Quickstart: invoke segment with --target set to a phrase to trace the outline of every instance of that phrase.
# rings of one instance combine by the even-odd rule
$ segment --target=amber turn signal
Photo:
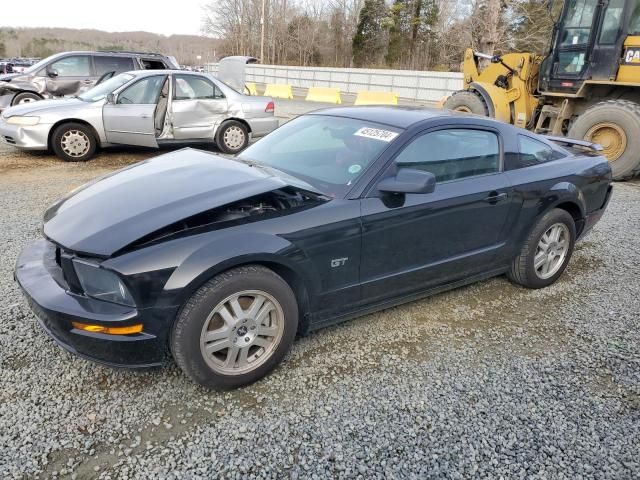
[[[120,327],[108,327],[100,325],[77,323],[79,322],[72,322],[73,327],[76,329],[92,332],[102,333],[116,335],[122,335],[138,333],[142,332],[143,328],[143,324],[137,324],[128,326]]]

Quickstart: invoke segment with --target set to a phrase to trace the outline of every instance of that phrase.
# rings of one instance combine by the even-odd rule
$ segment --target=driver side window
[[[120,104],[156,104],[159,96],[160,90],[165,80],[165,76],[152,76],[150,77],[146,77],[130,86],[118,94],[117,103]]]
[[[438,183],[473,176],[499,172],[500,154],[498,138],[495,133],[483,130],[465,129],[447,129],[428,133],[418,137],[402,150],[395,160],[396,166],[423,170],[434,174]]]

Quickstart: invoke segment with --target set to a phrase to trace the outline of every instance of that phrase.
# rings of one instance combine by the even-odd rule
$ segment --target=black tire
[[[69,122],[58,126],[54,131],[51,138],[51,146],[55,154],[64,161],[75,162],[86,161],[93,157],[97,148],[97,141],[91,128],[84,124],[73,122]],[[88,142],[85,148],[79,149],[84,143],[79,143],[78,153],[74,154],[69,150],[69,146],[63,144],[63,141],[71,141],[76,139],[79,142]],[[75,136],[73,140],[63,140],[67,134]]]
[[[508,278],[513,282],[532,289],[542,288],[552,284],[562,275],[572,255],[575,243],[576,235],[576,230],[575,223],[571,215],[567,211],[560,209],[553,209],[544,215],[538,222],[530,233],[523,245],[519,254],[512,262],[510,269],[507,273]],[[541,278],[534,267],[534,260],[542,237],[550,228],[557,224],[564,224],[567,228],[569,237],[568,239],[568,250],[557,272],[548,278]]]
[[[20,92],[13,97],[11,104],[12,106],[21,104],[26,103],[34,102],[42,100],[41,96],[33,92]]]
[[[236,120],[230,120],[223,123],[217,130],[215,140],[218,147],[223,153],[234,154],[238,153],[247,147],[249,142],[249,135],[247,127],[242,123]],[[232,138],[231,133],[235,134]]]
[[[298,307],[294,293],[286,282],[270,269],[255,265],[247,265],[230,270],[216,276],[195,292],[182,308],[174,324],[170,337],[170,348],[176,363],[192,380],[206,387],[220,389],[234,388],[252,383],[265,376],[279,364],[293,343],[296,334],[298,322]],[[281,306],[284,319],[282,332],[279,342],[275,344],[268,357],[264,359],[252,370],[236,374],[224,374],[211,368],[201,350],[201,336],[207,320],[216,307],[231,295],[248,290],[259,290],[272,296]],[[236,332],[241,338],[244,334],[239,333],[239,327]]]
[[[621,154],[617,155],[615,160],[609,160],[614,180],[624,180],[632,177],[640,172],[640,105],[634,102],[626,100],[608,100],[596,104],[590,107],[575,120],[569,129],[568,138],[583,139],[590,141],[597,141],[597,137],[592,139],[593,129],[600,125],[614,124],[608,129],[613,132],[617,129],[624,133],[626,146]],[[610,156],[607,150],[608,145],[603,145],[606,155]]]
[[[465,112],[483,116],[489,116],[489,110],[487,105],[483,98],[479,94],[474,91],[466,90],[461,91],[457,91],[446,100],[443,107],[450,110]]]

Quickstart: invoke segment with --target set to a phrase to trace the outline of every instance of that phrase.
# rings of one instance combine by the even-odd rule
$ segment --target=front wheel
[[[241,122],[235,120],[231,120],[222,124],[219,128],[216,134],[216,145],[225,153],[234,154],[239,152],[246,148],[249,142],[249,136],[247,127]]]
[[[14,96],[12,101],[12,105],[20,105],[28,103],[36,102],[42,100],[42,97],[35,93],[31,92],[20,92]]]
[[[293,343],[298,323],[298,310],[295,296],[287,283],[273,271],[261,266],[249,265],[230,270],[215,277],[199,289],[186,303],[180,313],[172,330],[170,341],[171,350],[177,364],[188,376],[201,385],[212,388],[234,388],[251,383],[263,377],[278,365]]]
[[[89,160],[95,153],[97,146],[97,141],[93,132],[87,125],[71,122],[58,126],[53,133],[51,141],[51,145],[54,152],[58,157],[65,161],[76,162]]]
[[[553,284],[563,273],[571,257],[574,247],[576,235],[575,222],[569,213],[561,209],[553,209],[541,218],[529,235],[521,249],[520,253],[513,261],[507,274],[510,280],[516,283],[529,288],[541,288]]]

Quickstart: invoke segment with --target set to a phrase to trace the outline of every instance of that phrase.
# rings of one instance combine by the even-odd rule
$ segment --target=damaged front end
[[[118,254],[170,240],[234,226],[252,222],[265,220],[295,213],[314,207],[329,200],[325,195],[288,186],[241,200],[200,213],[184,219],[148,234],[122,249]]]

